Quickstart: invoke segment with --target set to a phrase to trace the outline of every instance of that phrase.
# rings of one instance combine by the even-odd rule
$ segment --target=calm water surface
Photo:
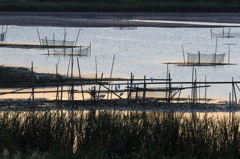
[[[222,28],[165,28],[143,27],[132,30],[123,30],[115,29],[111,27],[107,28],[94,28],[89,27],[85,28],[81,28],[80,35],[76,44],[87,46],[91,44],[92,48],[91,57],[79,57],[81,70],[84,76],[94,76],[96,69],[95,61],[97,61],[97,71],[100,77],[101,72],[106,77],[110,77],[111,68],[114,55],[115,57],[113,71],[113,77],[124,77],[129,78],[132,71],[135,78],[142,78],[146,75],[146,78],[166,78],[167,65],[162,63],[176,61],[183,62],[183,58],[182,45],[186,56],[186,52],[194,53],[200,52],[214,53],[216,48],[216,39],[211,37],[210,31],[211,29],[215,32],[222,32]],[[55,67],[59,59],[59,71],[62,75],[67,73],[69,57],[65,56],[53,56],[41,55],[48,52],[44,49],[26,49],[0,48],[0,64],[10,66],[19,66],[30,67],[32,60],[34,65],[34,71],[39,72],[55,73]],[[239,44],[239,38],[219,38],[217,41],[217,53],[226,53],[225,62],[229,59],[231,63],[235,63],[238,65],[208,66],[196,67],[197,77],[198,81],[205,81],[205,76],[208,81],[231,81],[232,77],[236,81],[240,81],[239,67],[240,59],[240,55],[239,51],[240,45],[233,45],[230,47],[231,51],[230,58],[228,56],[228,46],[223,43],[230,43]],[[43,27],[31,27],[8,26],[7,38],[6,43],[40,44],[37,32],[38,28],[41,38],[45,38],[52,39],[54,33],[55,39],[64,40],[64,28],[67,33],[66,40],[76,40],[79,28]],[[192,79],[192,67],[182,66],[168,65],[171,75],[172,81],[183,81],[190,82]],[[209,98],[214,98],[224,100],[228,99],[229,94],[232,90],[230,85],[212,85],[207,90],[207,94]],[[75,56],[74,75],[79,75]],[[240,32],[240,27],[233,27],[230,32]],[[191,92],[187,90],[182,92],[183,96],[189,96]],[[204,94],[205,89],[202,89],[200,94]],[[225,31],[229,31],[227,27]]]

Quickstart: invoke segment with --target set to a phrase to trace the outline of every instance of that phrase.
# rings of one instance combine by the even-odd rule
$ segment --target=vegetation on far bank
[[[0,11],[4,11],[35,12],[240,12],[240,0],[217,0],[213,1],[203,0],[198,1],[186,0],[174,0],[170,1],[164,0],[148,0],[147,2],[143,0],[68,0],[70,1],[64,0],[26,0],[24,1],[0,1]]]

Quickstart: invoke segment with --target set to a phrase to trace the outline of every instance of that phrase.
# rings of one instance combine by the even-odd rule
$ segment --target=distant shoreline
[[[124,28],[131,27],[225,27],[224,23],[229,23],[229,27],[236,27],[235,24],[240,24],[240,13],[175,13],[145,12],[130,12],[126,13],[116,12],[0,12],[0,20],[2,25],[32,26],[41,26],[64,27],[120,27]],[[166,21],[188,22],[198,22],[219,23],[219,26],[210,26],[203,23],[197,25],[193,23],[180,23],[168,22]],[[142,22],[138,20],[147,20],[164,21],[166,22]],[[131,21],[135,19],[139,21]]]

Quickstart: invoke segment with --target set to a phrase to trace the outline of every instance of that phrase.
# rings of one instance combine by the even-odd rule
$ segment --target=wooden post
[[[171,84],[170,71],[169,74],[169,78],[168,76],[169,84],[169,88],[168,99],[168,103],[170,103],[171,97]]]
[[[102,84],[103,73],[102,72],[101,77],[99,87],[98,96],[97,94],[97,98],[99,101],[99,97]]]
[[[55,36],[53,32],[53,37],[54,49],[54,56],[55,54]]]
[[[181,89],[180,89],[178,98],[177,102],[179,103],[179,99],[181,94],[182,86],[181,84]]]
[[[114,63],[115,58],[115,54],[114,53],[113,62],[112,60],[112,65],[111,69],[110,78],[109,82],[111,82],[112,74]],[[108,100],[109,98],[109,92],[111,91],[108,91],[107,98]],[[110,90],[110,85],[109,84],[109,88]]]
[[[96,72],[96,83],[97,81],[97,77],[98,79],[97,72],[97,58],[95,56],[95,60]]]
[[[205,100],[205,104],[207,101],[207,87],[206,86],[207,78],[205,74],[205,92],[204,96]]]
[[[200,65],[201,64],[200,55],[200,51],[198,51],[199,64]]]
[[[144,84],[143,97],[143,103],[145,103],[146,91],[146,76],[144,76]]]
[[[167,85],[168,73],[168,65],[167,63],[167,67],[166,80],[166,94],[165,99],[166,97],[166,102],[168,102],[168,100],[167,95],[168,97],[167,89]]]
[[[45,36],[46,43],[47,45],[48,55],[49,57],[49,50],[48,45],[47,36]]]
[[[129,90],[130,90],[128,95],[128,99],[132,98],[131,97],[132,88],[133,80],[133,76],[131,71],[130,80],[130,86]]]
[[[72,108],[74,105],[74,85],[73,72],[73,65],[74,61],[73,56],[73,46],[72,49],[72,61],[71,65],[72,63],[71,68],[71,75],[72,85],[71,92],[72,104]]]
[[[31,66],[32,78],[32,102],[33,108],[35,108],[35,104],[34,93],[34,88],[33,75],[34,74],[33,69],[33,61],[31,62],[32,68]]]

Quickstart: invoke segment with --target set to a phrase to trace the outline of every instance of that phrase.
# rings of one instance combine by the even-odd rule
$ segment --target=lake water
[[[94,76],[96,72],[96,65],[95,61],[97,61],[97,71],[100,77],[101,72],[105,77],[109,77],[111,70],[113,58],[115,54],[115,57],[112,77],[122,77],[129,78],[132,72],[135,78],[151,78],[155,79],[166,78],[167,65],[162,63],[176,61],[183,62],[183,58],[182,45],[186,56],[186,52],[194,53],[201,52],[214,53],[216,48],[216,39],[211,37],[211,29],[215,32],[221,33],[223,28],[169,28],[147,27],[141,27],[133,29],[115,29],[111,27],[101,28],[103,27],[87,27],[81,29],[79,37],[77,41],[77,45],[87,46],[91,44],[91,57],[86,56],[78,57],[80,61],[81,72],[85,76]],[[0,65],[31,67],[31,61],[33,61],[34,71],[38,72],[55,73],[56,65],[59,59],[59,72],[66,75],[69,61],[69,56],[49,56],[41,54],[47,53],[47,49],[27,49],[5,48],[0,48]],[[240,59],[239,49],[240,45],[231,45],[231,50],[230,59],[228,56],[228,46],[223,43],[230,43],[239,44],[239,38],[218,38],[217,43],[217,54],[226,53],[225,62],[229,59],[231,63],[235,63],[238,65],[205,66],[196,66],[197,80],[204,82],[206,77],[208,82],[232,81],[232,77],[236,81],[240,81],[239,67]],[[76,40],[78,32],[80,28],[68,27],[70,28],[53,27],[34,27],[8,26],[7,37],[6,43],[39,44],[37,28],[42,39],[47,36],[50,40],[55,34],[55,39],[64,40],[64,28],[67,33],[66,40]],[[182,66],[168,65],[168,70],[170,70],[172,81],[179,81],[190,82],[192,79],[192,67],[186,66]],[[220,100],[227,100],[232,89],[230,84],[226,85],[212,85],[207,90],[207,94],[208,98],[212,98]],[[231,32],[240,33],[240,27],[232,27]],[[78,67],[75,61],[74,68],[74,74],[78,76]],[[190,95],[190,91],[186,90],[181,93],[185,97]],[[203,88],[200,94],[203,94],[204,90]],[[239,94],[238,89],[236,94]]]

